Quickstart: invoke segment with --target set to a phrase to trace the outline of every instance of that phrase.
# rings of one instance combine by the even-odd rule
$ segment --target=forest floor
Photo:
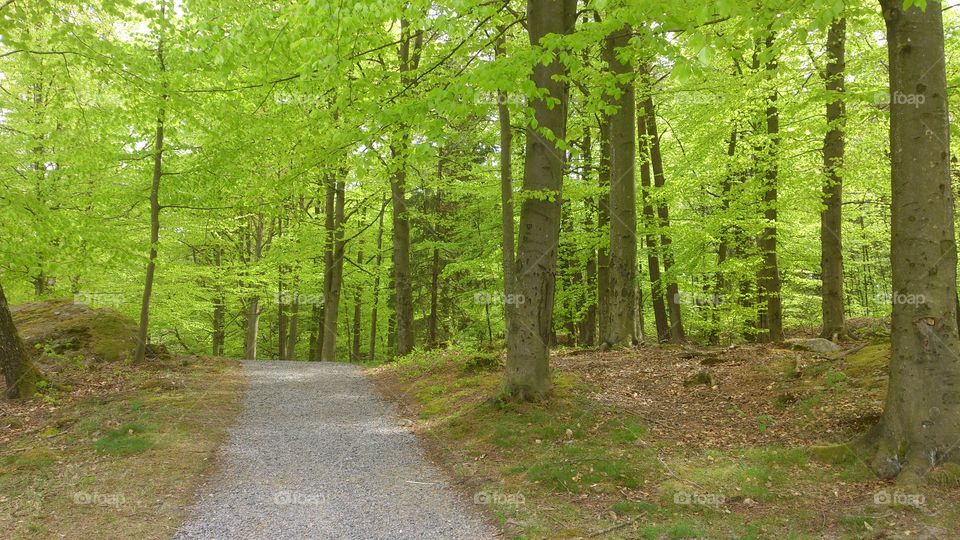
[[[401,404],[435,459],[449,470],[465,493],[498,519],[508,536],[522,538],[960,538],[960,468],[935,471],[923,491],[908,491],[877,479],[853,454],[816,451],[818,446],[849,441],[877,420],[881,410],[889,348],[885,343],[844,343],[845,353],[829,355],[756,345],[698,349],[663,346],[608,352],[566,350],[552,356],[554,392],[548,402],[519,404],[492,399],[501,379],[502,359],[491,355],[454,351],[420,353],[369,371],[383,393]]]
[[[215,467],[217,451],[238,411],[244,383],[238,362],[214,358],[154,358],[140,366],[123,359],[136,325],[111,311],[54,301],[15,307],[14,318],[46,381],[33,399],[0,402],[0,538],[169,538],[186,517],[187,508],[203,478]]]

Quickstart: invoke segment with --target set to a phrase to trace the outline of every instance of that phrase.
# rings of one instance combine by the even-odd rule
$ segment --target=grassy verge
[[[0,404],[4,409],[0,448],[0,538],[168,538],[185,517],[197,487],[214,464],[215,452],[238,410],[244,381],[238,363],[222,359],[204,358],[152,362],[140,367],[124,363],[85,363],[64,367],[56,380],[72,382],[48,386],[36,399],[26,402]]]
[[[446,351],[416,354],[370,371],[383,393],[401,403],[436,460],[451,472],[468,497],[498,520],[510,538],[824,538],[953,537],[960,532],[960,509],[956,469],[938,472],[923,492],[905,492],[875,479],[864,464],[847,454],[828,462],[813,458],[808,446],[796,444],[796,434],[819,416],[840,422],[845,404],[859,395],[843,393],[854,384],[822,384],[830,372],[816,373],[795,380],[763,365],[738,368],[751,383],[769,385],[762,377],[774,377],[777,385],[763,406],[774,410],[790,407],[792,411],[754,423],[737,414],[719,415],[705,426],[697,414],[653,415],[634,390],[634,401],[610,400],[610,395],[631,395],[631,388],[618,386],[619,377],[629,365],[649,366],[661,361],[672,370],[677,358],[615,358],[589,352],[570,361],[590,369],[573,369],[570,362],[554,362],[555,393],[548,402],[536,404],[506,403],[492,399],[502,375],[497,358],[473,353]],[[720,393],[746,388],[730,369],[723,384],[691,390],[659,373],[665,387],[650,394],[646,402],[671,395],[671,409],[683,409],[695,400],[713,399],[721,403]],[[823,405],[808,413],[800,403],[793,405],[774,402],[786,386]],[[690,429],[697,429],[695,445],[690,443]],[[834,402],[841,411],[826,410]]]

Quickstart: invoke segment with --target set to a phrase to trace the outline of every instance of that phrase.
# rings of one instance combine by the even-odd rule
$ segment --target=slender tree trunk
[[[134,362],[144,362],[149,326],[149,312],[156,267],[157,252],[159,239],[160,215],[159,193],[162,175],[162,162],[164,138],[165,104],[167,96],[163,94],[157,117],[155,133],[153,170],[150,193],[150,210],[151,226],[149,255],[142,298],[137,336],[137,341],[134,357]],[[166,72],[164,60],[163,41],[161,36],[157,49],[157,57],[161,76]],[[163,18],[163,5],[161,1],[161,18]]]
[[[2,286],[0,284],[0,360],[6,385],[5,396],[10,399],[32,397],[36,390],[36,384],[40,377],[27,355],[14,323]]]
[[[759,326],[764,332],[759,336],[761,341],[775,343],[783,341],[781,287],[777,249],[778,191],[778,166],[777,162],[780,144],[778,98],[776,89],[773,89],[767,99],[766,118],[766,128],[768,139],[765,155],[764,190],[763,195],[765,226],[759,240],[759,246],[762,252],[762,265],[758,275],[759,297],[761,301]],[[774,36],[771,30],[766,39],[766,50],[771,56],[766,63],[766,70],[771,78],[776,77],[777,61],[773,54]]]
[[[353,338],[351,356],[352,361],[361,361],[361,340],[362,328],[361,324],[362,310],[362,287],[355,287],[353,302]],[[362,247],[357,252],[357,264],[362,267],[364,260]]]
[[[515,228],[514,219],[512,165],[513,139],[508,103],[509,95],[504,91],[498,91],[498,112],[500,143],[499,163],[500,167],[502,250],[503,285],[505,298],[511,298],[513,291],[515,248]],[[504,47],[504,38],[502,37],[497,41],[496,56],[501,59],[505,54]],[[509,328],[509,321],[513,307],[510,302],[505,302],[504,307],[505,316],[507,320],[506,328]]]
[[[344,259],[344,206],[345,187],[343,179],[337,178],[335,185],[335,211],[334,219],[335,225],[333,258],[331,271],[324,301],[323,343],[321,349],[321,361],[336,361],[336,345]]]
[[[670,225],[669,210],[666,202],[659,202],[656,206],[658,228],[660,232],[660,245],[662,253],[667,305],[670,321],[669,334],[670,342],[679,343],[685,339],[685,334],[682,323],[680,298],[678,286],[676,280],[672,278],[673,257],[671,245],[671,239],[667,231]],[[653,174],[654,185],[660,192],[665,186],[665,176],[663,166],[659,132],[656,122],[656,112],[651,94],[644,99],[645,125],[648,136],[650,163]]]
[[[606,240],[609,238],[610,224],[610,203],[609,199],[610,187],[610,129],[607,116],[603,115],[599,121],[599,146],[600,152],[597,172],[599,189],[598,222],[598,237],[600,241],[597,251],[598,281],[597,288],[599,327],[599,339],[603,339],[610,324],[609,285],[609,246]]]
[[[296,360],[296,346],[298,341],[299,309],[299,294],[297,290],[297,285],[298,281],[295,276],[294,281],[294,293],[289,305],[290,310],[287,325],[287,341],[285,346],[286,360]]]
[[[378,228],[375,259],[375,269],[371,315],[371,324],[368,357],[371,362],[375,361],[376,357],[378,315],[379,296],[380,288],[380,273],[382,262],[383,225],[384,219],[382,210],[378,219]]]
[[[954,224],[954,200],[949,167],[950,136],[941,6],[936,2],[928,2],[924,11],[915,5],[905,10],[901,0],[881,1],[886,24],[890,75],[890,135],[892,174],[892,236],[891,251],[893,282],[892,342],[889,387],[882,419],[866,439],[878,448],[871,464],[882,478],[898,477],[898,483],[919,484],[933,467],[948,460],[957,461],[960,436],[960,348],[956,315],[957,261]]]
[[[832,98],[826,107],[826,117],[829,127],[825,136],[823,150],[826,179],[823,190],[825,207],[821,214],[821,231],[822,328],[821,338],[834,339],[844,335],[844,326],[842,223],[842,178],[841,173],[845,149],[844,125],[845,121],[845,107],[843,98],[845,70],[845,43],[846,23],[844,18],[838,18],[832,23],[828,33],[827,47],[828,61],[826,72],[826,89]]]
[[[287,323],[287,310],[283,278],[284,268],[280,264],[279,271],[277,302],[278,320],[278,360],[286,360]]]
[[[670,327],[664,298],[663,281],[661,276],[656,233],[656,219],[651,201],[651,184],[650,157],[648,145],[649,134],[646,125],[647,115],[643,113],[638,115],[637,121],[640,159],[641,193],[645,226],[645,241],[647,252],[649,278],[651,287],[651,301],[654,313],[657,340],[662,343],[670,340]]]
[[[527,128],[523,189],[527,194],[540,196],[523,198],[520,216],[520,235],[517,247],[515,294],[524,298],[517,302],[515,315],[510,322],[507,337],[507,357],[502,392],[520,399],[534,399],[550,391],[548,343],[552,327],[557,252],[561,209],[563,169],[563,154],[556,141],[566,139],[567,87],[560,79],[566,71],[562,63],[555,57],[548,62],[537,63],[533,68],[532,81],[535,86],[546,91],[546,95],[530,100],[538,128]],[[572,31],[576,16],[576,0],[527,0],[529,42],[535,47],[541,46],[541,39],[550,34],[565,35]],[[550,131],[549,139],[540,131]]]
[[[415,344],[415,336],[410,255],[410,226],[405,189],[407,170],[407,154],[410,144],[410,131],[408,126],[401,126],[396,143],[392,149],[392,154],[398,165],[391,179],[391,192],[393,207],[393,279],[396,326],[396,354],[402,356],[411,353]],[[417,69],[423,36],[422,32],[417,31],[415,37],[410,35],[409,22],[405,18],[401,22],[401,36],[399,54],[401,82],[406,85],[411,83],[412,72]]]
[[[604,55],[610,70],[620,80],[618,96],[612,101],[617,110],[609,117],[610,129],[610,179],[609,210],[610,214],[608,290],[609,320],[603,339],[605,348],[636,343],[635,329],[637,247],[636,234],[636,180],[635,176],[636,144],[635,134],[636,112],[632,62],[622,62],[617,56],[618,50],[627,47],[632,30],[629,25],[616,31],[604,41]]]
[[[247,360],[257,360],[257,346],[259,325],[260,309],[260,297],[252,297],[247,299],[246,312],[245,336],[244,349],[244,358]]]
[[[212,356],[222,356],[224,351],[225,335],[224,325],[225,313],[225,302],[221,287],[217,284],[216,291],[216,296],[214,300],[213,320],[212,324],[213,328],[212,337]],[[222,266],[222,257],[223,249],[219,245],[215,248],[214,257],[215,264],[218,269]]]
[[[431,267],[431,282],[429,323],[428,334],[429,348],[433,349],[437,347],[439,343],[438,332],[438,298],[440,286],[439,279],[440,270],[441,266],[439,249],[434,246]]]
[[[578,332],[579,343],[580,347],[592,347],[596,344],[597,314],[597,258],[595,250],[591,244],[588,252],[584,275],[585,283],[587,308]],[[586,128],[582,143],[582,150],[583,164],[581,174],[587,184],[592,173],[592,142],[589,128]],[[594,214],[597,210],[597,198],[591,198],[586,201],[586,207],[584,227],[596,239],[597,233],[594,223]]]

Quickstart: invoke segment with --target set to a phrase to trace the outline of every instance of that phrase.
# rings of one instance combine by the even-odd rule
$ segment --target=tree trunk
[[[398,165],[391,179],[391,192],[393,208],[393,281],[396,324],[396,354],[402,356],[411,353],[415,344],[414,316],[410,262],[410,223],[405,192],[407,156],[410,144],[410,131],[408,126],[402,125],[399,131],[396,144],[392,148],[392,154]],[[407,85],[412,83],[411,74],[418,66],[423,37],[422,32],[417,31],[415,39],[410,35],[409,22],[404,18],[401,22],[401,37],[399,50],[400,74],[402,84]],[[414,40],[412,52],[410,43]]]
[[[773,89],[767,99],[766,118],[767,143],[764,168],[764,190],[763,195],[765,226],[758,243],[762,253],[762,265],[758,274],[759,298],[761,302],[759,326],[764,332],[759,337],[761,341],[775,343],[783,341],[781,289],[777,250],[778,190],[778,166],[777,162],[780,144],[778,98],[776,89]],[[776,77],[777,61],[773,54],[774,36],[771,30],[766,39],[766,52],[771,55],[766,61],[766,70],[771,78]]]
[[[299,296],[296,285],[299,281],[295,278],[294,294],[289,305],[290,310],[287,325],[287,341],[285,346],[286,360],[296,360],[296,346],[298,341],[299,307]]]
[[[650,159],[648,144],[648,131],[646,125],[646,113],[640,113],[637,119],[640,160],[641,194],[645,227],[645,241],[647,252],[649,277],[651,288],[651,301],[654,313],[656,332],[658,342],[667,342],[670,338],[670,329],[664,297],[656,233],[656,219],[651,201],[651,184]]]
[[[600,153],[598,163],[597,174],[599,190],[598,221],[597,227],[599,244],[597,251],[597,294],[599,338],[605,337],[610,318],[609,295],[609,246],[604,240],[609,237],[610,223],[610,203],[609,199],[610,185],[610,128],[607,115],[602,115],[599,120],[599,141]]]
[[[5,396],[10,399],[32,397],[36,389],[36,384],[40,377],[27,356],[14,323],[2,286],[0,284],[0,360],[6,385]]]
[[[344,241],[344,204],[345,188],[344,181],[338,177],[335,184],[335,197],[334,224],[335,228],[334,239],[334,250],[331,271],[328,276],[329,282],[324,299],[323,340],[321,350],[321,361],[336,361],[336,344],[341,293],[345,246]]]
[[[592,347],[596,344],[597,314],[597,299],[596,295],[597,279],[597,258],[595,249],[591,245],[588,252],[584,275],[585,283],[587,308],[578,331],[578,342],[581,347]],[[592,173],[592,143],[589,126],[585,131],[582,143],[582,150],[583,164],[581,173],[586,184]],[[585,230],[596,238],[597,233],[594,223],[594,214],[597,210],[597,198],[590,198],[586,202],[585,220],[584,224]]]
[[[279,272],[277,301],[278,325],[278,338],[277,342],[278,348],[278,360],[286,360],[287,318],[287,312],[285,298],[285,293],[283,283],[283,265],[280,265]]]
[[[618,50],[627,47],[632,29],[627,25],[606,38],[604,46],[604,55],[610,70],[618,79],[619,94],[611,103],[617,108],[609,118],[610,130],[610,179],[609,210],[610,214],[608,291],[609,317],[602,343],[606,348],[636,343],[635,326],[636,297],[635,292],[637,262],[636,219],[636,181],[635,177],[636,141],[635,137],[636,111],[632,63],[622,62],[617,56]]]
[[[539,62],[533,67],[532,81],[536,87],[545,90],[546,95],[530,100],[538,128],[527,128],[523,189],[529,197],[523,197],[520,218],[520,232],[515,269],[517,304],[507,335],[507,357],[502,392],[520,399],[534,399],[549,392],[550,387],[548,343],[552,327],[557,249],[559,234],[563,171],[563,154],[556,141],[566,139],[567,87],[559,78],[565,77],[566,69],[555,55],[548,63]],[[564,35],[572,31],[575,22],[576,0],[527,0],[528,29],[531,46],[539,47],[542,38],[551,34]],[[549,139],[540,131],[550,131]]]
[[[828,61],[826,72],[826,89],[832,98],[826,106],[826,116],[828,128],[824,141],[823,151],[826,180],[823,190],[825,207],[821,214],[821,231],[822,328],[821,338],[834,339],[844,335],[842,223],[842,178],[841,173],[845,149],[844,125],[845,121],[845,107],[843,99],[845,70],[845,18],[838,18],[832,23],[828,33],[827,47]]]
[[[220,285],[216,286],[216,298],[214,299],[212,342],[212,356],[222,356],[225,342],[225,331],[224,327],[225,311],[225,302]],[[214,256],[215,265],[219,269],[222,264],[222,255],[223,251],[222,247],[218,245],[215,249]]]
[[[892,236],[891,251],[893,282],[892,344],[889,387],[882,419],[867,439],[878,446],[871,465],[882,478],[898,477],[898,483],[918,484],[933,467],[945,461],[957,460],[960,437],[960,354],[956,312],[956,279],[957,257],[954,230],[954,200],[949,167],[950,132],[948,115],[942,16],[940,3],[928,2],[925,11],[916,6],[904,10],[901,0],[881,1],[887,32],[890,79],[890,134],[892,173]]]
[[[500,143],[499,163],[500,167],[502,248],[503,285],[505,298],[511,298],[513,293],[515,246],[515,230],[513,196],[512,161],[512,142],[513,138],[508,103],[509,95],[504,91],[498,91],[498,112]],[[506,328],[509,328],[509,322],[513,308],[512,302],[504,302],[505,317],[507,321]],[[504,55],[504,38],[502,37],[497,41],[496,56],[501,59]]]
[[[260,312],[260,297],[254,297],[248,298],[246,308],[245,340],[244,345],[244,359],[249,360],[257,360],[257,343]]]
[[[671,278],[671,270],[673,266],[672,242],[667,230],[670,226],[669,211],[667,204],[661,201],[656,205],[657,223],[660,234],[660,245],[662,252],[666,297],[666,301],[670,320],[669,333],[669,340],[674,343],[680,343],[686,338],[682,323],[680,297],[676,280]],[[647,95],[644,101],[644,115],[649,144],[650,165],[653,173],[654,186],[660,191],[665,187],[665,179],[659,135],[659,131],[656,122],[656,113],[653,100],[651,95]]]
[[[378,220],[378,229],[376,247],[374,284],[373,289],[373,297],[371,313],[371,324],[368,357],[371,362],[375,361],[376,357],[378,310],[380,286],[380,271],[382,263],[383,223],[384,222],[383,211],[381,211]]]
[[[164,110],[161,106],[157,119],[155,139],[154,163],[150,194],[150,213],[151,219],[149,255],[142,298],[137,336],[137,343],[134,355],[134,362],[144,362],[146,346],[148,338],[149,312],[155,273],[160,224],[159,217],[161,208],[159,204],[159,192],[162,173],[162,156],[164,136]]]

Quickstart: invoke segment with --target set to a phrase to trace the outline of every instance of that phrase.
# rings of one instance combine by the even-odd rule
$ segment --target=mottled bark
[[[781,287],[777,252],[778,200],[778,159],[780,140],[778,97],[775,87],[767,97],[766,118],[766,132],[768,138],[764,154],[763,197],[765,225],[758,242],[762,255],[762,261],[758,276],[759,297],[761,302],[759,315],[760,341],[776,343],[783,341]],[[774,36],[771,31],[766,38],[766,51],[769,56],[765,68],[770,78],[775,79],[777,70],[777,61],[774,55]]]
[[[610,132],[610,182],[609,205],[610,218],[609,245],[609,269],[607,286],[609,309],[609,320],[602,338],[605,347],[611,347],[634,344],[636,297],[635,291],[637,262],[636,219],[636,181],[635,176],[636,142],[635,134],[636,116],[635,94],[633,81],[634,69],[630,60],[623,61],[618,55],[628,44],[632,28],[625,26],[608,37],[604,45],[604,56],[611,72],[617,78],[619,93],[611,100],[616,109],[609,118]]]
[[[664,296],[659,256],[659,246],[655,232],[657,219],[655,215],[651,199],[651,184],[650,158],[648,141],[649,137],[646,125],[646,113],[640,113],[637,120],[640,160],[641,192],[645,233],[645,241],[647,253],[649,278],[651,289],[651,301],[654,313],[657,340],[662,343],[670,340],[670,328]]]
[[[0,360],[6,385],[5,396],[10,399],[31,397],[36,390],[36,384],[40,377],[27,355],[14,323],[2,286],[0,284]]]
[[[845,70],[845,42],[846,24],[844,18],[838,18],[832,23],[828,33],[827,46],[828,61],[825,74],[826,89],[831,97],[826,107],[828,130],[824,139],[823,154],[826,179],[823,190],[824,209],[821,213],[821,230],[822,331],[820,336],[830,340],[844,335],[843,261],[842,240],[842,169],[845,150],[845,106],[843,97]]]
[[[344,240],[344,209],[345,185],[341,175],[334,183],[335,197],[334,220],[334,231],[332,261],[330,272],[325,277],[323,337],[320,356],[320,361],[336,361],[337,334],[342,284],[345,245]]]
[[[891,333],[892,341],[889,388],[881,421],[865,440],[877,446],[871,465],[884,478],[898,477],[899,483],[918,484],[933,467],[947,460],[957,460],[960,431],[960,342],[958,334],[956,307],[956,277],[957,259],[954,224],[954,197],[950,179],[949,158],[950,140],[942,15],[939,2],[928,2],[925,11],[916,6],[904,10],[901,0],[881,1],[887,32],[890,79],[890,140],[892,175],[891,251],[894,298],[911,298],[915,301],[894,301]]]
[[[549,392],[550,387],[548,342],[552,326],[556,265],[560,220],[563,171],[563,154],[556,141],[565,139],[568,88],[560,78],[565,74],[565,66],[555,57],[546,63],[540,62],[533,67],[532,80],[535,86],[544,90],[546,95],[530,100],[537,126],[527,128],[523,185],[524,196],[520,214],[520,234],[517,247],[515,294],[524,300],[517,303],[515,315],[510,322],[507,338],[507,357],[502,392],[520,399],[535,399]],[[541,39],[550,34],[565,35],[572,31],[576,15],[576,0],[529,0],[527,6],[527,25],[531,46],[541,47]],[[544,130],[552,133],[549,138],[543,135]]]

